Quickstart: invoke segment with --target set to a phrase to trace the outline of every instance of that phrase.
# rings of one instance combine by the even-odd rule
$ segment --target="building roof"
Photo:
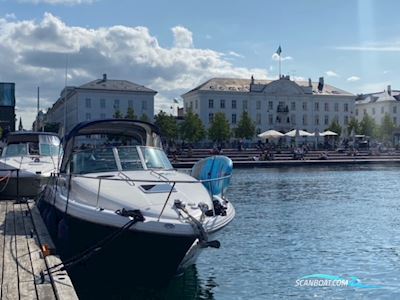
[[[153,90],[142,85],[137,84],[126,80],[113,80],[105,78],[101,79],[97,79],[82,85],[77,88],[82,89],[104,90],[121,91],[127,91],[144,92],[157,93],[157,92]]]
[[[196,91],[211,91],[234,92],[250,92],[251,79],[231,78],[213,78],[200,85],[185,94],[187,94]],[[308,90],[308,93],[324,95],[340,95],[353,96],[353,94],[349,92],[342,90],[328,84],[324,84],[322,91],[318,91],[318,82],[311,82],[312,88],[311,90],[308,81],[292,81],[305,91]],[[261,92],[266,86],[278,80],[260,80],[254,80],[254,85],[257,89],[252,89],[252,91],[257,91]],[[284,77],[279,80],[290,80],[289,77]]]
[[[356,99],[356,103],[359,104],[375,103],[380,102],[393,102],[400,101],[400,90],[391,90],[390,94],[387,90],[383,90],[385,91],[380,92],[365,94],[358,95]]]

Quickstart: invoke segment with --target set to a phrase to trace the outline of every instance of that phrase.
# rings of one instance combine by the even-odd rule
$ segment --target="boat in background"
[[[0,198],[11,197],[36,197],[52,174],[57,172],[60,152],[60,139],[55,133],[21,131],[9,133],[6,138],[5,145],[2,151],[0,162]]]
[[[59,175],[50,182],[39,200],[38,207],[63,259],[65,266],[72,278],[80,277],[74,284],[83,287],[86,283],[82,274],[97,284],[131,285],[139,282],[164,283],[194,263],[201,250],[210,247],[218,248],[220,244],[211,237],[232,221],[235,215],[234,206],[226,199],[226,191],[232,171],[232,162],[229,158],[217,156],[200,163],[194,169],[193,176],[173,169],[162,147],[158,128],[151,123],[124,119],[111,119],[80,123],[65,137],[64,152]]]

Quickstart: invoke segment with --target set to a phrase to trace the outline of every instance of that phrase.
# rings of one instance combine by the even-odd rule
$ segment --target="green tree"
[[[342,128],[338,122],[336,118],[335,119],[334,118],[328,128],[325,129],[328,130],[329,130],[334,132],[338,134],[338,136],[340,136],[342,132]]]
[[[175,118],[171,115],[167,115],[164,111],[160,111],[155,117],[155,125],[159,128],[161,132],[161,136],[169,141],[176,139],[178,136],[178,126]]]
[[[144,113],[140,118],[141,121],[147,122],[151,122],[148,116],[146,116],[148,115]]]
[[[235,132],[237,138],[244,138],[249,139],[253,138],[253,137],[255,133],[255,126],[249,115],[247,111],[244,111],[242,114]]]
[[[353,131],[356,134],[360,134],[360,124],[356,118],[352,116],[348,124],[347,129],[347,133],[350,137],[350,135]]]
[[[59,132],[60,124],[61,123],[45,123],[44,126],[44,131],[47,132],[52,132],[57,133]]]
[[[113,118],[118,119],[124,118],[123,117],[123,115],[119,109],[116,109],[113,115]]]
[[[393,136],[393,133],[396,128],[395,124],[389,114],[386,113],[382,121],[382,125],[380,127],[380,134],[381,138],[385,141],[391,141]]]
[[[197,142],[201,140],[205,137],[206,133],[204,126],[201,121],[197,114],[195,114],[191,111],[189,111],[186,115],[184,120],[181,124],[180,126],[180,130],[181,138],[185,141],[189,141],[187,142],[193,143]]]
[[[375,137],[378,135],[378,127],[375,121],[372,117],[367,114],[366,113],[360,123],[360,133],[366,135],[366,136]]]
[[[214,119],[212,124],[208,130],[208,135],[209,139],[215,142],[222,142],[228,140],[230,136],[230,127],[229,122],[226,118],[224,113],[220,112],[219,112],[215,114]]]
[[[137,118],[137,116],[136,116],[133,108],[132,107],[128,107],[126,115],[125,114],[125,119],[127,119],[136,120]]]

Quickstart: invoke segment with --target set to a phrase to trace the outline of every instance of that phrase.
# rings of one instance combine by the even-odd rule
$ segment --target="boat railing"
[[[19,193],[19,177],[20,169],[18,168],[1,168],[0,171],[4,172],[8,172],[10,173],[4,176],[0,176],[0,183],[4,181],[5,181],[5,183],[3,187],[0,187],[0,195],[3,191],[4,192],[8,185],[10,179],[14,171],[15,173],[16,171],[16,200],[18,201],[20,200]]]
[[[72,178],[82,178],[89,179],[98,180],[98,183],[96,199],[96,208],[100,209],[99,203],[100,199],[101,191],[101,186],[103,181],[123,181],[133,186],[137,183],[159,183],[168,184],[172,187],[166,192],[169,192],[158,217],[158,221],[159,221],[168,203],[176,184],[210,184],[215,182],[222,181],[229,179],[232,175],[232,174],[215,178],[206,179],[180,180],[171,180],[168,178],[157,173],[162,179],[137,179],[131,178],[127,176],[121,171],[122,178],[116,178],[107,175],[93,176],[81,174],[71,174],[65,175],[70,178],[68,178],[68,189],[69,191]],[[213,204],[213,197],[212,193],[208,189],[211,202]],[[69,200],[69,193],[67,193],[67,204]],[[60,174],[53,174],[51,175],[56,177]],[[221,197],[224,198],[223,189],[222,191]],[[215,216],[214,204],[212,208]]]

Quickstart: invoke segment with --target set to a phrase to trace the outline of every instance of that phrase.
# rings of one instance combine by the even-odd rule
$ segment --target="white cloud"
[[[273,53],[272,56],[272,60],[277,61],[279,61],[279,55],[277,53]],[[281,61],[290,60],[291,60],[294,58],[290,56],[281,56]]]
[[[42,4],[61,5],[72,5],[87,4],[91,4],[98,0],[19,0],[17,1],[23,3]]]
[[[176,48],[192,48],[193,46],[193,41],[192,34],[189,30],[184,27],[180,26],[172,27],[172,31],[174,36],[174,43]]]
[[[329,77],[339,77],[339,75],[335,72],[331,70],[329,70],[324,73]]]
[[[244,56],[234,51],[230,51],[229,50],[228,55],[239,58],[244,58]]]
[[[347,78],[347,81],[352,82],[359,81],[360,79],[360,77],[356,76],[351,76]]]
[[[8,13],[3,16],[7,19],[11,19],[15,20],[16,19],[16,15],[13,13]]]
[[[66,59],[68,53],[68,84],[77,86],[100,77],[105,72],[110,79],[124,79],[147,86],[159,92],[155,99],[156,108],[170,107],[172,99],[213,77],[232,77],[249,78],[253,75],[261,80],[267,78],[267,70],[242,68],[236,67],[227,59],[225,54],[209,49],[194,48],[192,32],[182,26],[171,28],[174,38],[173,48],[160,46],[158,41],[146,27],[136,27],[118,26],[95,28],[89,28],[68,26],[60,18],[46,12],[41,20],[11,20],[0,17],[0,55],[8,60],[0,59],[0,81],[16,82],[16,95],[18,108],[17,117],[22,116],[25,127],[29,127],[35,117],[36,87],[41,86],[41,107],[47,108],[57,99],[64,85],[64,78]]]

